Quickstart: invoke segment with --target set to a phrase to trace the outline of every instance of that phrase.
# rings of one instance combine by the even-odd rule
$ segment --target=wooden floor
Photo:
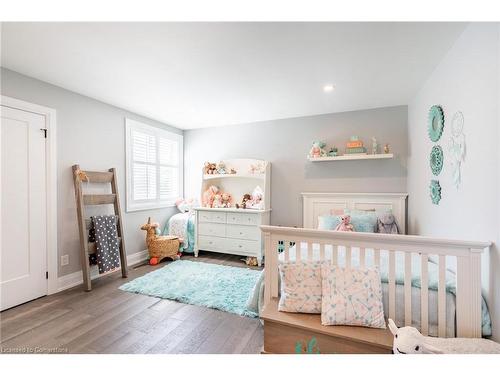
[[[80,286],[49,296],[38,299],[0,313],[0,347],[2,353],[186,353],[259,353],[263,345],[263,330],[259,320],[240,316],[208,308],[180,303],[168,300],[125,292],[118,289],[121,284],[167,264],[163,262],[158,266],[140,265],[130,270],[128,279],[122,279],[120,274],[116,273],[93,281],[93,290],[85,293]],[[187,255],[184,259],[236,266],[246,266],[237,256],[209,253],[201,253],[198,259]]]

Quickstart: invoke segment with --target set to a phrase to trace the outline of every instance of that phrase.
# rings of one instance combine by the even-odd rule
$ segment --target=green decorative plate
[[[428,122],[428,131],[429,137],[433,142],[437,142],[440,138],[442,134],[444,126],[444,114],[442,108],[437,105],[433,105],[429,111]]]
[[[437,145],[432,148],[430,155],[430,165],[432,172],[435,176],[439,175],[442,170],[443,166],[443,151],[441,147]]]
[[[438,205],[441,199],[441,188],[440,184],[438,180],[431,180],[430,187],[430,196],[433,204]]]

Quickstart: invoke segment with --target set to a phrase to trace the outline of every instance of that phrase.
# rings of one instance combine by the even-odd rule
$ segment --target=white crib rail
[[[389,317],[395,318],[397,303],[404,306],[404,323],[411,326],[412,319],[411,298],[411,279],[412,253],[420,254],[421,272],[421,330],[423,334],[428,334],[428,258],[432,255],[438,256],[438,333],[441,338],[446,336],[446,257],[456,257],[456,332],[458,337],[481,337],[481,253],[492,244],[487,242],[440,239],[419,236],[389,235],[366,233],[325,231],[310,229],[269,226],[261,226],[265,241],[265,303],[278,296],[278,243],[283,242],[285,260],[290,258],[290,243],[297,243],[296,249],[300,249],[302,243],[307,243],[307,259],[302,259],[300,251],[296,251],[296,261],[305,261],[313,258],[313,244],[319,247],[320,260],[330,260],[333,264],[337,264],[339,247],[345,249],[345,267],[351,267],[355,248],[361,266],[365,265],[368,250],[373,252],[374,265],[380,265],[380,251],[388,252],[388,260]],[[404,301],[396,301],[396,253],[402,253],[404,257]],[[331,259],[326,259],[325,248],[328,245],[332,247]]]

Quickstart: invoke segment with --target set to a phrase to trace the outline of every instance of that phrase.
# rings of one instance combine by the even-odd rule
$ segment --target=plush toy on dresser
[[[214,207],[213,206],[214,199],[216,194],[219,193],[219,189],[216,185],[212,185],[208,187],[208,188],[204,193],[203,191],[202,200],[202,206],[208,208]]]

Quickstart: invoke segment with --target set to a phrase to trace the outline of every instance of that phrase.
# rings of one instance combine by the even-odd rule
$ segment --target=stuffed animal
[[[213,207],[213,203],[215,195],[219,192],[219,188],[214,185],[212,185],[208,187],[208,189],[203,193],[202,198],[202,203],[203,207],[209,208]]]
[[[218,193],[214,195],[211,207],[214,208],[223,208],[222,195],[221,193]]]
[[[217,165],[216,170],[218,174],[226,174],[227,172],[225,163],[222,161],[220,161]]]
[[[255,209],[259,209],[259,210],[264,208],[264,202],[263,200],[264,194],[260,186],[256,186],[251,195],[251,199],[250,200],[246,202],[246,208]]]
[[[150,265],[156,265],[164,258],[168,257],[174,260],[180,259],[179,258],[178,254],[181,241],[175,236],[158,236],[157,231],[159,224],[157,223],[151,223],[151,218],[149,217],[147,223],[141,226],[141,230],[145,230],[147,232],[146,237],[146,242],[150,258]]]
[[[248,203],[251,199],[251,195],[249,194],[244,194],[244,195],[240,204],[236,204],[236,208],[240,208],[244,209],[248,207],[247,206]]]
[[[327,153],[325,150],[326,143],[325,143],[321,141],[314,141],[310,150],[309,155],[312,158],[323,157],[327,155]]]
[[[246,265],[251,266],[258,266],[258,262],[256,257],[247,256],[245,260]]]
[[[232,196],[228,193],[225,192],[221,194],[221,203],[223,208],[230,208],[231,206],[232,200]]]
[[[409,326],[398,328],[392,319],[388,319],[388,325],[390,330],[394,337],[393,346],[393,353],[396,354],[489,354],[500,353],[500,344],[490,340],[478,338],[440,338],[424,336],[415,328]]]
[[[215,163],[205,162],[204,167],[204,174],[215,174],[217,171],[216,165]]]
[[[394,216],[391,212],[386,212],[388,213],[385,213],[377,219],[378,231],[378,233],[391,234],[399,234],[399,228],[396,222],[396,220]]]
[[[350,222],[351,218],[350,215],[345,215],[341,216],[341,222],[339,223],[335,229],[335,231],[345,231],[352,232],[354,231],[354,227],[353,226]]]

